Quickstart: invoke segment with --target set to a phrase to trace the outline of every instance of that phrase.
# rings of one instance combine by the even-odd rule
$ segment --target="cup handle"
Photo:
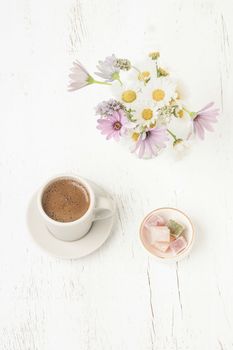
[[[94,210],[94,221],[106,219],[112,216],[114,212],[114,208],[113,199],[100,196],[98,197],[97,198],[97,202],[96,207]]]

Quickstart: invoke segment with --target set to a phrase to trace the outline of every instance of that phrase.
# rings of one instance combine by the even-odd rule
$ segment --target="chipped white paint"
[[[232,19],[233,5],[231,1],[177,0],[145,0],[140,3],[130,0],[62,0],[58,1],[11,0],[0,3],[1,48],[0,97],[0,211],[1,233],[0,258],[0,350],[168,350],[233,349],[233,257],[232,253],[233,237],[233,194],[232,183],[233,169],[232,148],[233,109],[232,105],[233,83],[233,26]],[[93,71],[97,60],[112,52],[132,59],[154,49],[159,49],[166,64],[186,86],[193,108],[198,108],[214,98],[223,111],[216,133],[208,135],[206,142],[196,144],[190,156],[181,162],[176,162],[172,156],[164,155],[153,161],[140,161],[118,145],[104,140],[96,130],[93,108],[101,98],[109,98],[109,89],[92,87],[72,94],[66,91],[68,69],[73,59],[78,58]],[[26,207],[31,195],[48,176],[65,171],[79,173],[101,184],[114,195],[118,206],[116,225],[112,236],[100,250],[87,258],[77,261],[64,261],[50,257],[34,246],[28,235],[25,220]],[[165,205],[177,206],[192,216],[197,232],[197,242],[190,257],[174,265],[159,264],[142,249],[138,237],[139,222],[148,211]]]

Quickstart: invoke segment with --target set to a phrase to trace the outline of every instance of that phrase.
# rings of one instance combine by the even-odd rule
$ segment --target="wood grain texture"
[[[58,1],[11,0],[0,3],[0,32],[2,46],[0,80],[0,219],[1,223],[0,268],[0,350],[7,350],[195,350],[200,349],[233,350],[233,272],[232,237],[233,217],[232,211],[233,141],[232,97],[233,93],[233,26],[232,22],[233,6],[231,1],[177,0],[145,0],[139,3],[131,0],[62,0]],[[113,142],[106,142],[96,130],[93,108],[100,100],[110,97],[110,91],[104,87],[90,87],[74,94],[66,92],[68,71],[73,59],[78,58],[93,72],[97,61],[114,52],[121,57],[128,57],[133,60],[155,49],[160,50],[165,64],[185,84],[189,106],[195,110],[212,99],[221,107],[221,117],[215,133],[209,134],[205,141],[195,144],[190,155],[182,161],[176,161],[172,155],[162,155],[157,160],[142,161],[135,158],[127,150]],[[115,228],[110,238],[101,249],[88,257],[77,261],[65,261],[51,257],[34,245],[27,232],[25,217],[28,202],[32,194],[47,177],[59,172],[76,172],[100,184],[114,196],[118,208]],[[170,265],[158,263],[142,249],[138,236],[140,221],[150,210],[162,206],[176,206],[190,215],[196,228],[197,240],[191,255],[183,261]]]

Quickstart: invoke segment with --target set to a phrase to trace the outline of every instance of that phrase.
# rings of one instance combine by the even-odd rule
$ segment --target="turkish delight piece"
[[[182,236],[180,236],[180,237],[174,240],[170,243],[169,248],[174,255],[176,255],[180,252],[187,246],[187,242],[185,238]]]
[[[171,242],[155,242],[154,245],[154,247],[162,252],[166,252],[169,247],[170,243]]]
[[[175,237],[176,238],[177,238],[183,233],[184,229],[184,227],[180,224],[173,220],[169,220],[167,224],[168,228],[169,227],[171,235]]]
[[[165,224],[165,219],[161,216],[154,214],[152,214],[146,222],[145,225],[146,227],[157,226],[164,226]]]
[[[149,236],[150,244],[154,244],[156,242],[170,242],[170,231],[168,227],[166,226],[153,226],[148,229],[149,233]]]

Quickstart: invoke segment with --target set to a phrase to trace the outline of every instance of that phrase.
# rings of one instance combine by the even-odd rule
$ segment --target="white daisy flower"
[[[134,113],[136,121],[136,124],[140,127],[144,128],[145,127],[152,128],[156,126],[157,115],[157,111],[153,104],[150,100],[146,99],[138,99],[137,103],[135,103],[133,107],[135,112]]]
[[[138,100],[141,94],[141,90],[139,85],[134,83],[125,83],[127,84],[118,85],[120,84],[115,84],[112,86],[113,92],[117,100],[124,104],[126,107],[127,108],[132,108],[132,107]]]
[[[149,95],[157,107],[160,108],[164,107],[164,106],[169,104],[171,100],[176,98],[177,94],[176,93],[176,86],[170,79],[161,77],[156,79],[151,79],[149,83],[147,84],[146,89],[147,90]]]

